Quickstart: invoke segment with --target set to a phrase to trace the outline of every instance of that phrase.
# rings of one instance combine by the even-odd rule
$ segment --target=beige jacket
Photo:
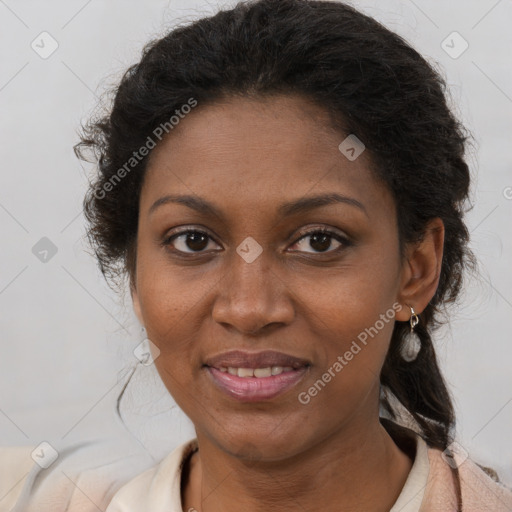
[[[187,512],[182,510],[180,496],[181,470],[183,461],[198,447],[195,439],[177,448],[157,466],[144,472],[121,488],[112,500],[106,512]],[[416,458],[413,467],[400,496],[390,512],[456,512],[456,494],[450,467],[454,462],[445,458],[440,450],[428,447],[421,437],[417,436]],[[512,512],[512,490],[496,482],[469,458],[459,461],[459,466],[463,504],[462,512]]]
[[[29,511],[46,512],[97,512],[101,510],[112,512],[182,512],[180,496],[181,471],[183,460],[198,447],[195,438],[179,446],[159,463],[133,475],[133,471],[125,471],[130,468],[142,466],[129,456],[106,463],[100,463],[74,475],[65,470],[53,472],[53,479],[43,493],[40,484],[36,488],[28,477],[34,472],[34,462],[30,455],[34,447],[14,447],[0,448],[0,512],[25,512]],[[449,462],[439,450],[427,447],[421,437],[417,436],[417,450],[413,469],[400,496],[391,512],[456,512],[456,496]],[[463,504],[463,512],[512,512],[512,490],[496,482],[469,458],[459,462]],[[21,506],[19,500],[23,494],[30,497]]]

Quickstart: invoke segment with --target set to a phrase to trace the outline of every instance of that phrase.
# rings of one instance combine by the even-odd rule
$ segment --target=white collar
[[[156,466],[142,473],[127,483],[115,494],[105,512],[145,512],[149,510],[153,512],[183,512],[181,501],[181,479],[184,462],[197,448],[197,439],[193,439],[180,445]],[[416,456],[411,470],[400,494],[390,512],[418,512],[425,492],[429,471],[428,448],[426,442],[416,433]]]

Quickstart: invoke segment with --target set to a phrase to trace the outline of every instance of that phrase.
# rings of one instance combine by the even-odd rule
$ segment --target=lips
[[[268,401],[277,399],[288,392],[288,393],[302,381],[303,381],[308,372],[308,368],[304,367],[272,376],[259,378],[257,377],[241,377],[220,371],[213,367],[206,367],[207,373],[211,381],[222,393],[239,402],[251,403]]]
[[[233,350],[216,355],[207,359],[205,365],[216,369],[232,367],[235,368],[249,368],[254,369],[271,367],[275,366],[284,367],[290,367],[294,369],[298,369],[310,366],[310,362],[304,359],[280,352],[270,350],[257,352],[249,352],[238,350]]]

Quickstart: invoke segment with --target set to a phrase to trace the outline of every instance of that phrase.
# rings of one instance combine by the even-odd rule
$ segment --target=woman
[[[107,279],[128,275],[135,312],[146,330],[154,363],[165,386],[195,426],[197,438],[177,448],[158,465],[125,484],[113,497],[107,512],[147,511],[316,510],[329,511],[512,510],[512,491],[491,477],[492,471],[476,465],[454,441],[455,419],[451,398],[437,364],[432,338],[443,306],[457,298],[465,269],[473,265],[463,213],[471,178],[464,157],[467,134],[446,105],[443,80],[421,56],[397,35],[344,3],[297,0],[262,0],[243,4],[175,30],[147,46],[141,61],[126,72],[116,92],[112,110],[105,118],[89,123],[76,150],[80,157],[91,147],[97,154],[100,170],[84,199],[91,237],[102,270]]]

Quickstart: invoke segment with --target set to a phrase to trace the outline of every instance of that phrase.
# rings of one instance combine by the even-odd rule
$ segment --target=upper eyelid
[[[188,227],[186,226],[180,229],[171,233],[167,234],[163,237],[164,242],[182,235],[186,234],[190,232],[196,232],[205,234],[213,240],[216,241],[215,239],[216,237],[210,234],[208,230],[204,228],[192,227]]]
[[[299,239],[310,234],[318,232],[324,232],[330,234],[340,236],[338,237],[349,239],[348,235],[341,232],[335,228],[324,226],[313,226],[313,227],[302,229],[298,231]]]

